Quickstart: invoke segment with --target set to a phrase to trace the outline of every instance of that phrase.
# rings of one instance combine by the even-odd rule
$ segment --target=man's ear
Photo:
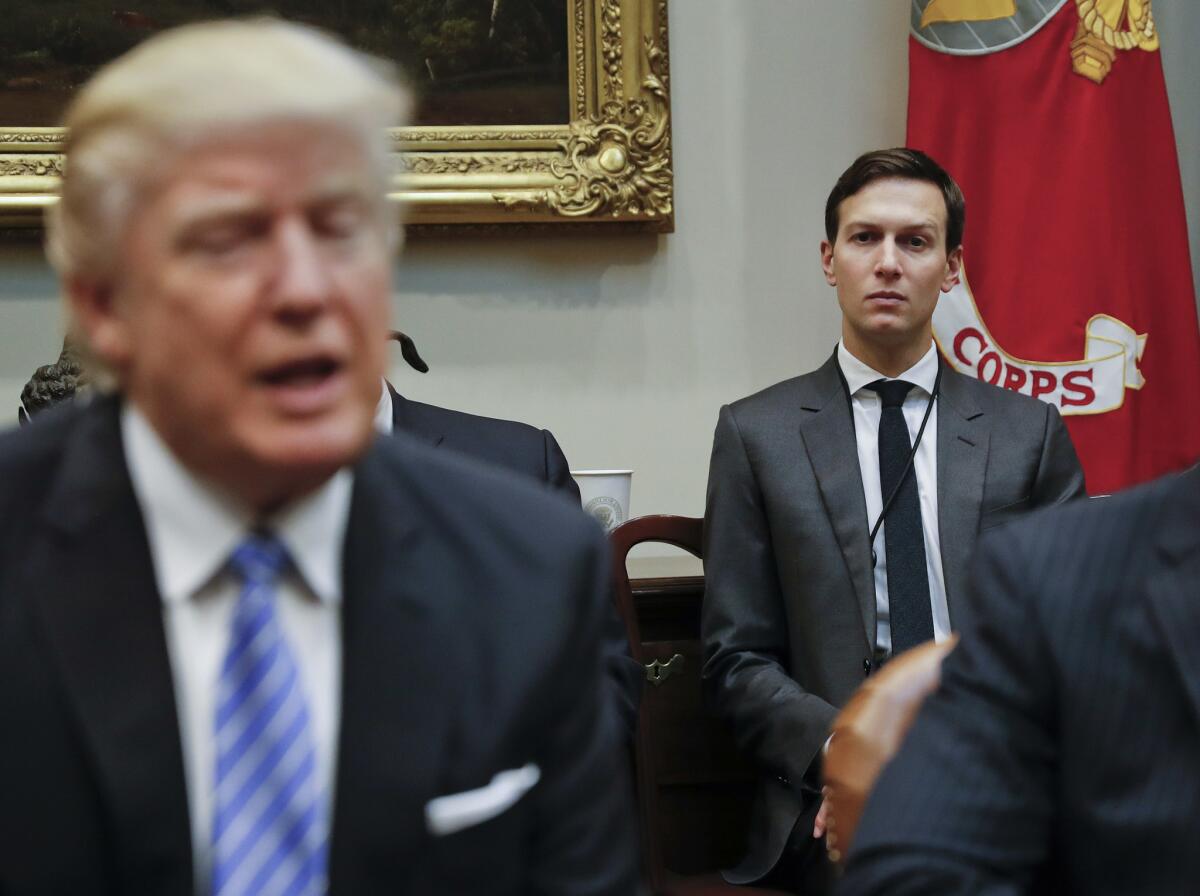
[[[947,270],[941,288],[941,292],[948,292],[956,285],[960,282],[963,257],[963,249],[960,244],[947,255]]]
[[[92,354],[100,361],[114,370],[120,370],[128,363],[132,341],[129,324],[116,298],[113,283],[74,276],[65,280],[64,287],[71,310],[73,322]]]
[[[831,286],[836,287],[837,281],[833,266],[833,257],[834,249],[833,244],[826,240],[822,240],[820,248],[822,267],[827,283]]]

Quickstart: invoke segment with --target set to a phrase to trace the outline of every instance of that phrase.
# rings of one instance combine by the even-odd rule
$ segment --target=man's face
[[[260,510],[267,509],[314,488],[340,467],[355,460],[369,444],[384,359],[390,300],[390,259],[388,235],[364,147],[341,131],[288,124],[260,128],[247,136],[213,139],[179,155],[136,203],[119,245],[117,273],[108,285],[71,285],[71,294],[95,351],[115,369],[123,389],[185,465]]]
[[[821,242],[822,265],[828,283],[835,287],[843,316],[843,337],[853,353],[856,345],[875,352],[927,351],[932,335],[931,320],[940,292],[949,291],[958,281],[962,252],[959,246],[947,255],[945,242],[947,210],[939,187],[927,182],[898,178],[876,180],[841,202],[835,243]]]

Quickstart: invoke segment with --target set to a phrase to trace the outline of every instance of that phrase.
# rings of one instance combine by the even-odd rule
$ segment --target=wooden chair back
[[[635,766],[641,840],[646,873],[653,894],[712,893],[744,893],[746,889],[724,884],[714,872],[741,859],[753,792],[754,772],[740,757],[728,730],[705,712],[701,702],[700,606],[703,594],[703,578],[630,581],[626,564],[628,552],[638,544],[653,542],[670,544],[701,558],[703,519],[659,514],[631,519],[610,532],[615,598],[625,625],[634,658],[648,670],[635,744]]]

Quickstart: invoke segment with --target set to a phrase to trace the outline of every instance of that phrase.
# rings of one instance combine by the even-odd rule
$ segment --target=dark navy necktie
[[[891,639],[891,652],[895,655],[934,637],[925,550],[915,469],[910,469],[886,514],[884,532]],[[912,448],[902,405],[913,384],[902,380],[878,380],[866,387],[879,394],[882,404],[878,440],[881,493],[885,505],[904,473]]]

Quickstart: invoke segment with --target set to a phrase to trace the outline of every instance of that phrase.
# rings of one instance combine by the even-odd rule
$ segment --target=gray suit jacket
[[[730,724],[737,742],[763,773],[745,861],[726,875],[733,883],[757,881],[777,863],[800,812],[815,807],[819,788],[817,758],[836,713],[872,669],[876,624],[876,606],[867,517],[850,404],[834,356],[815,372],[782,382],[722,409],[716,429],[709,479],[705,529],[704,682],[711,707]],[[944,369],[937,422],[938,529],[951,624],[955,625],[965,590],[967,567],[979,532],[1034,508],[1084,495],[1084,476],[1064,425],[1055,407]]]

